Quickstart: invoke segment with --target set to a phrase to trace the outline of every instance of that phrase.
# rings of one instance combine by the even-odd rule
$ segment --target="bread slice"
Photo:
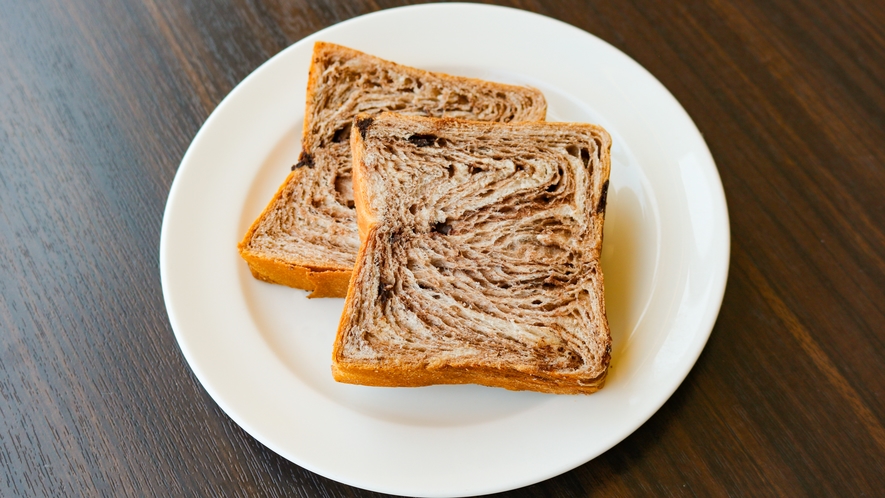
[[[332,372],[336,381],[377,386],[414,386],[467,383],[553,393],[591,393],[602,387],[610,360],[611,340],[605,312],[600,258],[610,163],[610,137],[603,128],[589,124],[543,123],[498,124],[412,117],[386,113],[376,116],[359,116],[352,137],[355,191],[361,246],[334,347]]]
[[[307,101],[300,159],[268,205],[251,227],[239,245],[240,254],[247,261],[254,276],[262,280],[314,291],[309,297],[344,297],[359,245],[351,184],[350,125],[356,114],[389,111],[430,116],[506,122],[545,119],[546,101],[538,90],[434,73],[399,65],[341,46],[319,42],[315,46],[308,80]]]

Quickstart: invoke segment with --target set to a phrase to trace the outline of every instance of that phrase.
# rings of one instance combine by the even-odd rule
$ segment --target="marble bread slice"
[[[314,291],[310,297],[344,297],[359,245],[351,183],[350,125],[357,114],[393,111],[408,114],[503,122],[545,119],[546,103],[540,91],[531,88],[501,84],[425,71],[400,65],[348,48],[318,41],[315,46],[309,73],[301,158],[264,210],[252,225],[239,245],[239,250],[255,277],[270,282]]]
[[[384,114],[358,116],[351,137],[354,165],[354,191],[361,245],[334,346],[332,372],[339,382],[379,386],[415,386],[470,383],[506,388],[554,393],[592,393],[603,386],[610,360],[611,338],[606,316],[600,259],[610,164],[610,137],[602,127],[587,124],[541,123],[498,124]]]

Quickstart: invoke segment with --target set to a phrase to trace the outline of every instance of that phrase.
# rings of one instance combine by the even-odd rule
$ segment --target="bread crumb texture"
[[[603,278],[600,264],[605,198],[608,184],[610,137],[600,126],[536,122],[504,127],[496,124],[415,118],[385,114],[375,118],[355,144],[358,158],[357,187],[364,196],[357,210],[372,219],[362,247],[335,347],[332,370],[339,381],[376,385],[422,385],[438,383],[475,383],[508,388],[560,393],[590,393],[602,387],[610,360],[611,342],[603,299]]]
[[[313,271],[351,271],[359,246],[352,188],[352,159],[349,142],[353,118],[360,113],[374,114],[386,111],[428,116],[501,121],[544,120],[547,105],[541,92],[531,88],[505,85],[429,72],[396,64],[341,46],[320,42],[315,46],[309,79],[302,154],[292,173],[240,244],[240,252],[247,261],[259,259],[276,266],[273,276],[249,265],[270,281],[296,267]],[[293,277],[288,282],[301,281]]]

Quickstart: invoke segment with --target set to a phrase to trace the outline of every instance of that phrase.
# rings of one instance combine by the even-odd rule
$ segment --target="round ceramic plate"
[[[386,10],[338,24],[301,40],[268,61],[236,87],[208,118],[184,157],[171,188],[162,228],[159,265],[169,318],[182,351],[200,382],[228,415],[261,443],[298,465],[332,479],[371,490],[404,495],[447,496],[483,494],[520,487],[555,476],[591,460],[632,433],[668,399],[696,361],[713,327],[724,291],[729,257],[729,229],[725,199],[715,165],[699,131],[677,101],[655,78],[627,56],[592,35],[555,20],[513,9],[465,4],[436,4]],[[314,41],[339,43],[393,61],[425,69],[538,87],[548,98],[548,120],[601,123],[613,136],[611,177],[602,262],[613,347],[611,368],[605,388],[590,396],[562,396],[470,386],[437,386],[405,389],[375,388],[334,383],[330,375],[331,349],[343,304],[343,299],[306,299],[306,292],[256,281],[237,254],[236,245],[280,184],[298,156],[308,69]]]

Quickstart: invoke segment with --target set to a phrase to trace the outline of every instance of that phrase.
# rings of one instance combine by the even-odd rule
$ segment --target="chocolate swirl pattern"
[[[357,51],[326,43],[318,43],[315,48],[309,79],[302,155],[284,184],[241,243],[241,252],[258,278],[312,290],[309,281],[306,286],[280,280],[272,263],[277,261],[279,267],[295,266],[311,272],[336,271],[343,273],[344,290],[359,247],[351,179],[350,127],[354,117],[361,113],[375,114],[384,111],[395,111],[406,114],[504,122],[545,119],[546,104],[542,94],[537,90],[433,73],[394,64]]]
[[[353,134],[356,203],[362,244],[334,352],[333,372],[339,381],[373,385],[417,386],[438,383],[468,383],[560,393],[589,393],[601,388],[610,359],[611,344],[603,298],[603,277],[599,263],[610,162],[610,137],[600,126],[556,123],[493,124],[384,115],[374,118],[363,116]]]

